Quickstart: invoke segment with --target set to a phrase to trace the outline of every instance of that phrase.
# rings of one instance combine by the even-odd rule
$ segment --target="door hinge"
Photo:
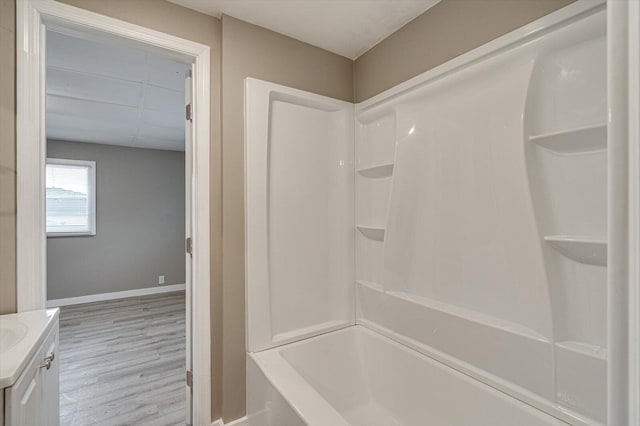
[[[191,237],[188,237],[186,240],[186,252],[191,255],[193,254],[193,242]]]
[[[191,121],[193,120],[193,117],[192,104],[187,104],[186,107],[186,120]]]
[[[193,386],[193,376],[192,371],[188,370],[186,372],[186,385],[190,388],[194,387]]]

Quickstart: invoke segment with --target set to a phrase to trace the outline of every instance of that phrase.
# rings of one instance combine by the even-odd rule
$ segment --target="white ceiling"
[[[174,3],[217,17],[225,14],[286,35],[351,59],[355,59],[392,33],[439,2],[441,0],[168,0]]]
[[[154,54],[132,48],[79,38],[48,30],[47,35],[46,116],[47,138],[83,142],[180,151],[184,151],[184,86],[185,73],[189,66]]]

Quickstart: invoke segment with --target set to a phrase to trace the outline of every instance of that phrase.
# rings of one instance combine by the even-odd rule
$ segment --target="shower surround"
[[[606,205],[606,18],[603,4],[596,2],[574,14],[560,11],[357,105],[253,79],[246,80],[246,178],[248,410],[249,425],[386,425],[451,424],[538,425],[555,424],[598,425],[606,422]]]

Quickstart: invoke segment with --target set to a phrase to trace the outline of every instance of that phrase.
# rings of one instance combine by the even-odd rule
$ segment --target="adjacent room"
[[[60,308],[60,424],[132,424],[142,419],[168,424],[184,422],[186,414],[184,375],[186,354],[185,313],[185,79],[191,66],[140,49],[83,35],[50,30],[47,34],[46,69],[46,149],[47,306]]]

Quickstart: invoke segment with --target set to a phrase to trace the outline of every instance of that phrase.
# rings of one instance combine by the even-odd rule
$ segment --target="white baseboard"
[[[186,287],[185,284],[177,284],[164,286],[122,291],[74,297],[59,299],[47,300],[46,307],[49,308],[87,303],[132,297],[134,297],[179,291],[183,291]]]
[[[241,418],[225,424],[220,418],[212,423],[212,426],[242,426],[246,425],[247,418],[246,416]]]

